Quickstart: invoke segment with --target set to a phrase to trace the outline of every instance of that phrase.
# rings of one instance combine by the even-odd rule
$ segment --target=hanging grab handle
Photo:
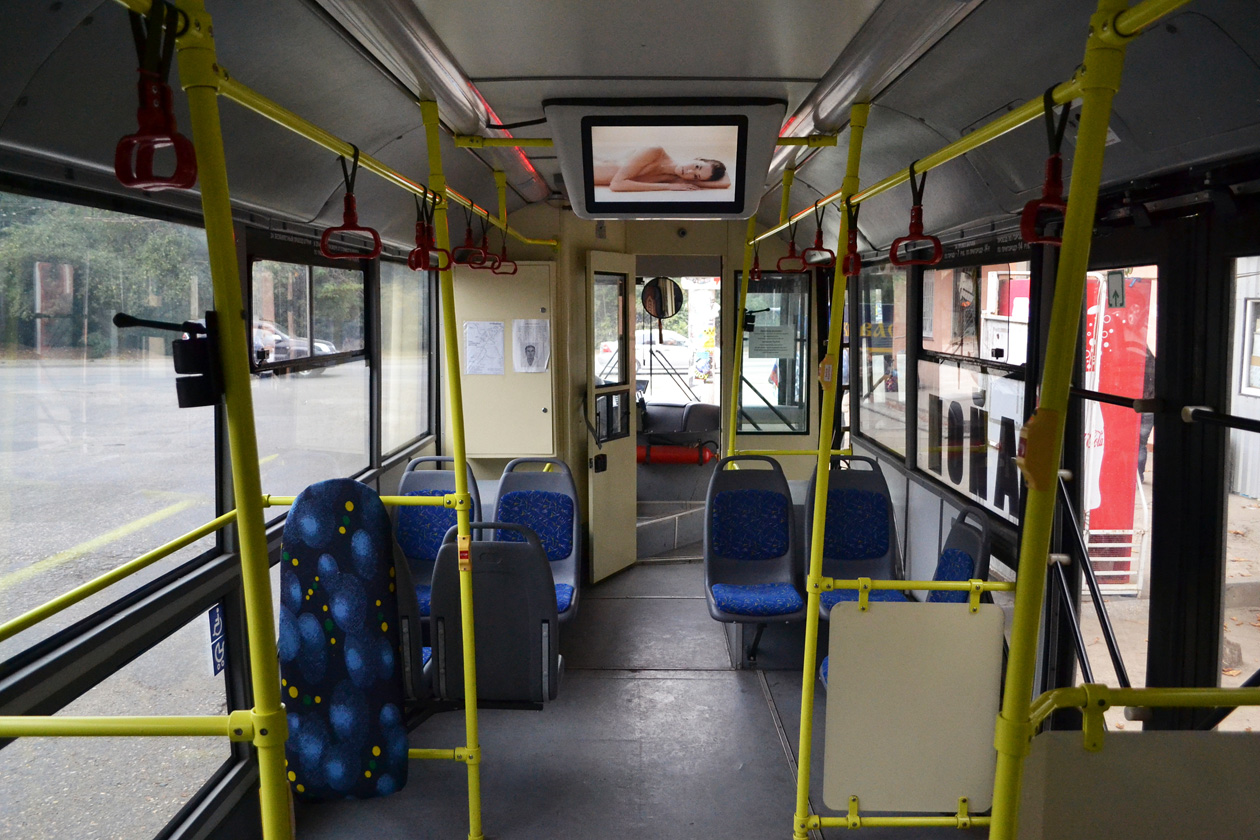
[[[424,194],[423,201],[419,196],[415,196],[417,211],[416,234],[416,248],[409,253],[407,263],[410,270],[441,271],[449,270],[451,265],[451,256],[450,251],[436,247],[436,231],[434,221],[434,214],[438,196],[432,193],[432,204],[430,204],[430,193],[426,187],[422,186]]]
[[[360,226],[358,222],[357,207],[354,190],[360,152],[358,148],[352,145],[353,157],[352,167],[348,171],[344,157],[339,157],[346,189],[343,204],[343,225],[330,227],[323,232],[320,242],[320,253],[325,257],[331,259],[373,259],[380,255],[382,244],[379,234],[372,228]],[[332,250],[330,240],[331,236],[340,233],[347,233],[371,236],[374,247],[368,252]]]
[[[822,219],[826,208],[821,208],[816,200],[814,207],[814,213],[816,221],[816,233],[813,245],[801,251],[801,258],[808,264],[822,268],[829,268],[834,266],[836,262],[836,254],[831,250],[823,247],[823,238]]]
[[[750,282],[758,282],[762,280],[762,273],[759,262],[759,246],[754,244],[754,256],[753,261],[748,278]]]
[[[472,229],[472,212],[465,207],[466,227],[464,245],[452,248],[452,262],[471,267],[480,267],[486,258],[486,253],[478,247],[474,241]]]
[[[788,254],[777,261],[776,270],[780,272],[804,272],[808,267],[803,255],[797,253],[795,237],[796,223],[791,223],[789,227],[790,238]]]
[[[498,254],[489,251],[488,230],[488,224],[486,220],[482,218],[481,223],[481,229],[482,237],[480,246],[480,250],[484,255],[483,261],[475,267],[481,269],[489,270],[493,273],[500,265],[503,258]]]
[[[1037,232],[1044,231],[1055,219],[1062,219],[1066,212],[1066,201],[1063,196],[1063,165],[1061,149],[1070,109],[1070,103],[1065,104],[1056,124],[1054,113],[1053,86],[1045,92],[1043,99],[1048,144],[1050,153],[1046,163],[1042,197],[1028,202],[1021,211],[1020,230],[1022,239],[1027,243],[1061,246],[1062,238]]]
[[[859,275],[862,267],[862,263],[857,244],[858,229],[857,224],[861,206],[853,207],[851,196],[845,198],[845,205],[847,221],[847,247],[842,266],[842,273],[847,277],[855,277]]]
[[[937,237],[924,234],[922,199],[923,190],[926,179],[926,172],[917,182],[915,176],[915,161],[909,165],[909,181],[911,188],[913,201],[908,234],[895,240],[890,249],[889,259],[892,264],[900,267],[916,265],[934,265],[940,262],[943,256],[942,245]],[[918,243],[925,243],[932,246],[932,256],[924,258],[899,257],[899,251],[904,246],[913,247]]]
[[[178,132],[173,113],[173,94],[167,82],[176,39],[188,26],[188,16],[167,2],[153,2],[146,18],[134,12],[130,13],[131,26],[139,61],[139,107],[137,112],[138,132],[122,137],[115,149],[114,168],[117,179],[125,187],[151,191],[192,188],[196,184],[197,172],[195,149],[190,140]],[[172,148],[175,154],[175,170],[168,176],[156,175],[153,170],[156,151]]]
[[[502,236],[502,242],[501,251],[498,257],[498,263],[491,269],[493,274],[505,276],[516,275],[518,268],[518,264],[513,260],[508,259],[506,246],[508,237],[505,230]]]

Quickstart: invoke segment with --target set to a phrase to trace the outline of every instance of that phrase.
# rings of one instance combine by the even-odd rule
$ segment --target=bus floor
[[[483,819],[485,836],[498,840],[565,840],[598,836],[668,840],[690,838],[761,840],[790,837],[795,795],[795,759],[799,728],[803,626],[770,626],[763,641],[762,670],[732,670],[722,625],[709,618],[703,593],[703,564],[694,562],[639,564],[583,591],[580,612],[561,638],[566,670],[557,699],[540,712],[488,710],[481,713]],[[374,801],[297,805],[299,840],[365,836],[414,840],[467,836],[466,768],[446,761],[413,761],[407,785],[400,793]],[[411,734],[412,747],[450,747],[463,743],[463,714],[447,712],[428,719]],[[816,700],[812,803],[821,809],[822,733],[825,697],[820,684]],[[861,837],[910,839],[959,837],[956,829],[864,829]],[[839,837],[846,829],[828,829],[820,836]],[[969,837],[988,836],[977,829]]]

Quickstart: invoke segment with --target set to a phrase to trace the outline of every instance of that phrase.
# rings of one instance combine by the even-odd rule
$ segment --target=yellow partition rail
[[[809,793],[810,789],[814,697],[821,593],[824,589],[822,570],[822,554],[833,435],[840,371],[839,356],[843,339],[843,327],[848,277],[837,267],[833,278],[828,339],[828,355],[820,363],[820,383],[823,389],[823,403],[820,413],[814,505],[814,511],[823,511],[825,515],[815,516],[811,535],[807,583],[806,628],[798,754],[798,771],[796,805],[793,821],[793,837],[797,840],[807,840],[809,830],[818,826],[810,822],[819,819],[810,813]],[[850,110],[850,133],[846,169],[841,192],[850,196],[858,190],[862,142],[870,108],[869,103],[855,103]],[[841,213],[841,225],[838,233],[837,254],[847,240],[848,218]]]
[[[1015,609],[1002,709],[995,725],[997,759],[990,833],[991,840],[1012,840],[1016,836],[1023,761],[1035,728],[1031,703],[1040,620],[1055,501],[1055,481],[1059,465],[1079,320],[1112,99],[1119,87],[1126,43],[1144,28],[1190,0],[1147,0],[1129,9],[1127,0],[1100,0],[1091,21],[1084,61],[1072,79],[1055,87],[1052,96],[1057,104],[1083,99],[1038,408],[1022,431],[1026,454],[1017,461],[1029,486],[1019,556],[1023,574],[1015,591]],[[852,802],[849,818],[820,818],[809,815],[809,781],[819,592],[842,584],[820,576],[824,516],[814,520],[809,571],[797,799],[793,828],[795,840],[805,840],[808,830],[825,825],[923,825],[934,824],[981,825],[983,818],[967,818],[963,806],[956,818],[895,817],[872,819],[859,817]],[[1041,96],[915,163],[916,172],[923,173],[980,146],[1043,114],[1044,102]],[[859,191],[857,176],[861,142],[869,107],[855,105],[850,121],[849,163],[842,189],[820,200],[817,207],[847,199],[857,203],[885,192],[910,178],[906,169]],[[833,428],[835,405],[834,360],[820,365],[824,391],[814,509],[825,509],[830,451],[825,444]],[[838,271],[834,288],[829,347],[839,348],[841,319],[833,302],[846,300],[844,277]],[[788,227],[812,210],[812,206],[748,241],[746,249]],[[868,582],[869,588],[913,588],[904,582]],[[848,218],[843,213],[839,241],[846,242]]]
[[[236,510],[0,627],[5,638],[235,520],[237,524],[254,708],[220,716],[64,717],[42,716],[0,716],[0,737],[43,736],[218,736],[252,743],[258,756],[261,823],[264,840],[289,840],[293,835],[290,789],[285,769],[286,714],[281,699],[263,508],[270,505],[291,504],[294,498],[262,494],[244,318],[221,317],[219,346]],[[235,82],[217,62],[212,23],[202,0],[176,0],[189,25],[176,42],[181,85],[188,96],[216,310],[225,313],[244,312],[217,96],[228,97],[338,154],[353,154],[350,145]],[[452,271],[440,272],[446,371],[457,492],[441,497],[384,497],[392,504],[454,507],[457,515],[466,703],[466,746],[450,750],[411,750],[408,757],[462,761],[468,766],[470,840],[482,840],[476,679],[470,547],[470,510]],[[465,204],[523,242],[555,245],[554,241],[527,239],[445,186],[441,157],[437,103],[421,102],[429,157],[432,191]],[[411,193],[425,195],[425,190],[369,156],[360,154],[360,164]],[[436,247],[449,249],[446,203],[440,200],[435,209]],[[132,12],[147,14],[151,0],[115,0]]]
[[[742,358],[744,345],[742,321],[746,310],[749,279],[754,259],[754,246],[752,241],[756,230],[756,214],[748,219],[741,278],[737,298],[736,320],[734,334],[733,357],[731,367],[731,390],[728,421],[728,435],[726,443],[726,453],[728,457],[736,454],[736,442],[738,435],[740,402],[742,379]]]

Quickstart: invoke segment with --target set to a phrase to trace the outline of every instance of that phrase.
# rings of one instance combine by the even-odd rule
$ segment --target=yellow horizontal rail
[[[1056,710],[1066,708],[1084,708],[1087,704],[1101,708],[1120,707],[1181,708],[1206,708],[1260,705],[1260,688],[1190,687],[1182,688],[1111,688],[1097,683],[1082,686],[1055,689],[1041,695],[1033,703],[1030,714],[1032,725],[1037,726]]]
[[[915,174],[922,174],[981,146],[1043,115],[1044,101],[1041,95],[1033,99],[941,149],[915,162]],[[1189,0],[1145,0],[1139,4],[1118,15],[1114,22],[1115,37],[1124,40],[1138,33],[1145,27],[1191,1]],[[909,172],[906,168],[852,195],[852,203],[857,204],[881,194],[909,180]],[[786,229],[814,211],[815,207],[822,207],[840,200],[843,191],[836,191],[751,240],[755,244]],[[1056,86],[1052,97],[1056,104],[1065,104],[1080,97],[1080,79],[1075,77]]]
[[[310,140],[336,154],[349,158],[353,156],[354,149],[352,145],[274,102],[232,78],[225,68],[217,66],[218,93],[234,102]],[[424,187],[360,150],[359,162],[360,166],[407,191],[419,196],[427,194]],[[558,240],[525,237],[463,196],[448,188],[445,197],[461,204],[524,244],[543,245],[558,249]],[[151,4],[150,0],[116,0],[122,5],[133,11],[147,13]]]
[[[221,716],[0,716],[0,737],[159,737],[179,736],[186,737],[227,737],[235,741],[251,741],[255,733],[250,710],[241,710]]]
[[[379,497],[382,503],[388,506],[425,506],[458,507],[456,494],[449,494],[445,496],[383,496]],[[263,507],[278,506],[290,506],[295,502],[296,496],[279,496],[264,494],[262,498]]]
[[[487,137],[476,135],[453,135],[456,147],[463,148],[525,147],[553,147],[554,141],[550,138]]]
[[[458,752],[454,749],[408,749],[408,758],[415,760],[456,760]]]
[[[838,139],[838,135],[826,135],[821,134],[798,137],[779,137],[776,142],[776,146],[804,146],[812,148],[827,147],[833,147],[837,145]]]
[[[847,817],[821,817],[815,816],[808,820],[807,827],[810,831],[829,827],[850,828],[873,827],[947,827],[952,828],[987,827],[990,823],[990,818],[986,816],[960,818],[956,816],[937,816],[875,817],[859,816],[852,820]]]
[[[734,454],[739,455],[778,456],[809,456],[817,458],[818,454],[817,450],[773,450],[742,449],[735,450]],[[849,456],[853,453],[851,449],[840,449],[831,451],[832,456]]]
[[[3,641],[108,587],[214,532],[235,520],[237,513],[233,510],[151,551],[69,591],[39,606],[0,625],[0,641]]]
[[[822,591],[835,590],[862,589],[864,585],[871,590],[879,590],[952,591],[970,592],[976,589],[989,592],[1000,591],[1014,591],[1017,585],[1013,582],[999,581],[977,581],[978,587],[971,581],[930,581],[867,579],[836,579],[823,577],[820,581]]]
[[[332,153],[351,159],[354,153],[354,146],[263,96],[229,76],[228,71],[220,66],[218,70],[220,95],[323,147]],[[435,195],[421,185],[407,178],[360,149],[359,156],[359,165],[395,185],[418,196]]]
[[[532,238],[524,236],[484,209],[471,200],[448,186],[444,191],[450,201],[465,207],[484,219],[490,224],[504,231],[518,241],[524,244],[544,246],[554,249],[559,249],[559,243],[557,239]]]

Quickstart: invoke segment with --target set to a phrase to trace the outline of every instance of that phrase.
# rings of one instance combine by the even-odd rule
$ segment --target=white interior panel
[[[959,797],[967,796],[971,813],[990,808],[996,757],[992,739],[998,707],[1002,652],[1003,615],[997,605],[983,604],[973,615],[965,604],[871,602],[868,612],[861,612],[856,602],[841,602],[831,611],[829,684],[827,697],[823,789],[825,806],[845,812],[850,796],[857,795],[862,813],[874,811],[956,813]]]
[[[1086,752],[1080,732],[1046,732],[1034,739],[1025,766],[1019,832],[1019,840],[1073,840],[1077,838],[1165,840],[1209,840],[1260,837],[1260,798],[1256,794],[1257,769],[1260,765],[1260,737],[1253,734],[1193,731],[1107,732],[1101,752]]]

